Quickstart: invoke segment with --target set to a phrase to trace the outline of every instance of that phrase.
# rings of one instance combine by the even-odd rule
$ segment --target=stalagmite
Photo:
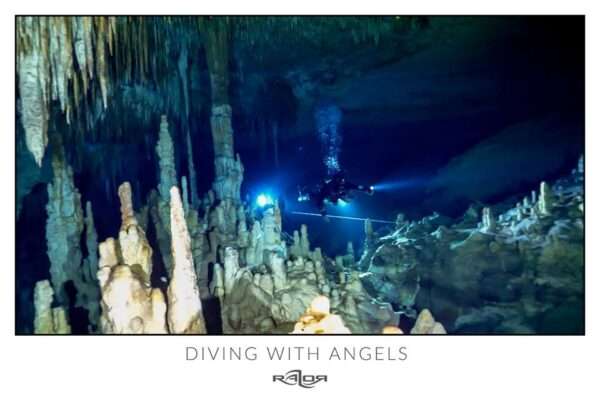
[[[413,327],[410,332],[410,334],[446,334],[446,331],[442,324],[436,321],[428,309],[423,309],[419,314],[415,323]]]
[[[264,251],[264,241],[263,234],[260,222],[256,221],[253,225],[249,237],[249,245],[246,251],[246,264],[249,266],[259,265],[259,264],[263,263]]]
[[[350,240],[347,244],[347,255],[352,258],[353,261],[355,256],[353,244]]]
[[[189,118],[190,108],[189,102],[188,83],[187,72],[188,62],[187,49],[185,45],[182,45],[179,58],[177,64],[179,77],[180,77],[184,100],[185,108],[184,106],[186,120]]]
[[[170,189],[177,184],[177,180],[173,141],[169,132],[167,117],[163,114],[161,121],[159,132],[159,137],[156,147],[156,152],[158,157],[159,169],[159,175],[158,196],[151,192],[149,200],[151,218],[154,224],[158,246],[167,273],[171,272],[172,257],[171,252],[170,215],[169,198],[170,200]]]
[[[91,277],[95,277],[98,267],[98,238],[95,226],[91,203],[89,200],[86,204],[85,229],[86,231],[86,243],[88,254],[87,258],[89,266],[89,273]]]
[[[261,223],[264,237],[264,248],[267,250],[279,250],[282,244],[281,237],[281,231],[280,216],[278,219],[278,209],[276,207],[268,209],[264,213],[264,215]]]
[[[69,301],[64,286],[69,280],[73,281],[77,284],[77,280],[81,275],[82,252],[80,248],[81,234],[83,230],[83,211],[81,207],[81,198],[79,192],[74,185],[72,168],[65,163],[64,153],[58,148],[52,159],[53,180],[48,186],[48,202],[46,206],[47,218],[46,229],[47,251],[50,262],[50,276],[57,300],[61,304],[67,306]],[[56,141],[58,147],[61,141]]]
[[[163,201],[168,201],[169,199],[170,189],[177,184],[177,179],[175,165],[173,141],[170,134],[166,115],[162,115],[161,119],[158,143],[157,142],[156,150],[159,160],[159,166],[160,170],[159,179],[159,192]]]
[[[496,222],[491,210],[489,207],[484,207],[482,211],[482,231],[485,232],[494,232],[496,227]]]
[[[86,243],[88,254],[83,263],[82,272],[75,280],[75,285],[78,292],[76,305],[85,308],[88,312],[88,319],[90,326],[90,331],[95,331],[99,325],[100,311],[100,292],[97,281],[98,261],[98,241],[94,221],[91,202],[87,201],[86,206],[85,227]]]
[[[293,242],[289,249],[290,255],[295,256],[300,256],[302,255],[302,251],[300,245],[300,236],[298,230],[294,230],[292,238],[293,238]]]
[[[330,313],[330,303],[328,298],[324,296],[319,296],[313,300],[305,313],[298,321],[295,325],[292,334],[351,334],[350,330],[345,325],[341,317]]]
[[[230,199],[236,202],[240,202],[240,191],[243,178],[244,168],[238,156],[234,158],[233,149],[233,130],[231,124],[231,107],[227,105],[212,106],[211,127],[212,132],[215,158],[215,179],[213,186],[216,196],[219,200]]]
[[[43,280],[36,283],[34,291],[34,305],[35,309],[34,326],[34,334],[67,334],[71,333],[71,329],[67,317],[65,309],[62,307],[51,308],[54,292],[48,280]]]
[[[190,238],[188,232],[180,196],[177,187],[172,187],[170,193],[172,248],[173,262],[170,283],[168,289],[168,320],[170,333],[186,333],[190,334],[201,333],[206,333],[206,329],[202,311],[202,307],[192,255]]]
[[[190,191],[190,200],[192,207],[197,208],[198,200],[197,182],[192,145],[189,128],[186,133],[186,143],[188,163],[188,167]]]
[[[166,318],[166,306],[163,294],[159,289],[151,289],[145,282],[139,271],[119,261],[117,249],[117,243],[114,239],[110,238],[100,244],[100,269],[98,273],[98,277],[102,293],[102,305],[101,328],[103,333],[132,334],[154,334],[167,333]]]
[[[300,247],[301,255],[307,257],[309,256],[310,252],[310,243],[308,237],[308,233],[306,224],[302,224],[300,230]]]
[[[222,20],[214,20],[209,23],[207,28],[206,55],[211,85],[212,106],[211,125],[215,159],[215,180],[213,184],[213,188],[219,200],[230,199],[240,202],[240,189],[244,170],[240,160],[234,156],[233,130],[231,123],[232,112],[229,102],[228,90],[229,82],[228,70],[229,58],[228,25]]]
[[[146,238],[145,232],[138,224],[132,204],[132,192],[129,182],[125,182],[119,187],[118,191],[121,207],[121,215],[122,221],[121,228],[119,232],[119,242],[121,249],[121,254],[125,265],[129,266],[134,270],[138,272],[144,283],[149,284],[152,270],[152,250]]]
[[[551,214],[552,208],[555,200],[553,192],[549,185],[545,182],[541,182],[540,187],[540,193],[538,203],[538,209],[540,214],[546,216]]]
[[[287,281],[287,276],[285,264],[284,260],[280,256],[275,253],[271,253],[269,262],[273,275],[273,281],[274,289],[277,290],[283,289],[286,285]]]
[[[131,186],[129,182],[125,182],[118,187],[118,193],[120,201],[121,221],[121,228],[126,228],[132,225],[137,225],[137,221],[133,207],[132,198],[132,193]]]
[[[366,219],[364,223],[365,243],[367,245],[371,245],[373,242],[374,237],[374,233],[372,223],[370,219]]]
[[[181,179],[182,196],[183,202],[184,211],[186,214],[189,210],[189,204],[188,193],[187,180],[185,176],[184,175]]]
[[[122,334],[133,333],[167,333],[166,316],[167,309],[162,290],[150,288],[150,276],[152,269],[152,251],[143,230],[137,223],[132,205],[130,184],[126,182],[119,187],[119,197],[121,201],[121,211],[122,223],[118,241],[110,237],[99,245],[100,256],[98,276],[102,297],[102,315],[100,321],[100,328],[103,333],[118,333]]]

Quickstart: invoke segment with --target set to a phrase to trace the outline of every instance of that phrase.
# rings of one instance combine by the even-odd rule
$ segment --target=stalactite
[[[115,35],[106,33],[106,27],[109,23],[107,17],[69,17],[58,16],[44,17],[20,17],[16,18],[17,46],[17,72],[21,110],[21,120],[26,136],[27,146],[40,167],[48,141],[47,136],[50,108],[53,99],[58,101],[68,123],[72,121],[73,106],[77,107],[79,101],[89,93],[94,75],[98,76],[104,107],[106,108],[109,88],[108,61],[105,49],[107,45],[112,48]],[[111,20],[111,28],[116,32],[116,20]],[[83,84],[80,90],[79,78]],[[97,51],[93,52],[94,44]]]
[[[32,17],[20,17],[16,20],[21,21],[18,32],[22,40],[29,40],[29,50],[24,49],[24,43],[18,51],[19,92],[21,101],[21,120],[25,133],[26,146],[33,156],[36,162],[40,168],[48,140],[47,134],[49,117],[48,100],[49,94],[48,90],[49,72],[49,66],[47,62],[47,33],[45,27],[45,19],[36,20]]]
[[[96,52],[95,56],[96,64],[96,72],[98,76],[104,109],[107,109],[109,75],[108,74],[108,62],[106,54],[106,44],[107,36],[106,19],[103,17],[95,17],[96,45]]]

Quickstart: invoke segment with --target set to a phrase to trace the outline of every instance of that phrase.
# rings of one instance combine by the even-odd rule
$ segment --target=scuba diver
[[[299,189],[298,202],[309,201],[315,204],[321,214],[326,220],[328,219],[325,204],[330,203],[336,205],[341,201],[348,202],[352,199],[352,192],[357,191],[364,192],[371,195],[375,192],[372,186],[357,185],[347,180],[344,170],[338,172],[320,182],[315,188],[309,189],[305,187]]]

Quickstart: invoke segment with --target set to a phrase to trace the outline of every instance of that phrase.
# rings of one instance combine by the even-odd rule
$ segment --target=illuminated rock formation
[[[172,250],[173,262],[168,291],[168,320],[170,333],[184,333],[191,334],[206,333],[205,325],[200,297],[192,254],[190,237],[188,232],[181,199],[177,187],[173,187],[170,192],[171,218]]]
[[[542,182],[540,185],[540,193],[538,205],[538,209],[541,215],[547,216],[551,214],[552,209],[554,202],[554,194],[552,190],[546,182]]]
[[[484,207],[482,213],[482,231],[485,232],[494,232],[496,227],[496,222],[491,210],[489,207]]]
[[[34,334],[71,334],[71,329],[67,317],[65,309],[62,307],[51,308],[54,292],[48,280],[44,280],[36,283],[34,291],[34,305],[35,309],[34,330]]]
[[[224,333],[279,333],[292,330],[291,326],[297,321],[316,297],[323,295],[330,298],[332,307],[336,313],[342,317],[348,328],[356,333],[379,333],[385,325],[396,325],[399,318],[389,304],[377,302],[369,296],[360,283],[358,273],[350,273],[347,279],[345,274],[335,277],[330,276],[325,270],[321,261],[312,261],[297,256],[288,261],[276,252],[271,252],[267,263],[249,267],[240,267],[237,250],[230,248],[225,251],[225,264],[216,266],[210,292],[221,300],[221,308],[223,328]]]
[[[415,323],[413,327],[410,332],[410,334],[446,334],[446,331],[442,324],[438,322],[436,322],[431,313],[428,309],[423,309],[419,314]]]
[[[78,106],[78,101],[91,90],[91,82],[96,81],[106,109],[109,86],[108,71],[108,55],[112,53],[116,32],[116,17],[74,17],[52,16],[46,17],[20,16],[16,18],[17,70],[19,95],[21,100],[21,121],[25,130],[27,147],[40,167],[48,141],[47,135],[51,102],[57,99],[68,124],[71,120],[74,107]],[[95,52],[93,52],[92,39],[94,42]],[[74,66],[76,58],[78,67]]]
[[[345,326],[341,317],[330,313],[330,303],[328,298],[324,296],[319,296],[312,301],[309,307],[303,315],[299,319],[294,328],[292,334],[351,334],[350,330]]]
[[[150,278],[152,271],[152,250],[146,238],[145,232],[138,224],[132,204],[132,192],[129,182],[125,182],[119,187],[118,192],[121,204],[121,215],[122,221],[119,233],[119,238],[120,252],[123,259],[123,263],[138,272],[144,282],[149,284]]]
[[[166,316],[167,309],[163,293],[160,289],[151,289],[150,284],[150,275],[152,271],[152,250],[146,238],[144,230],[138,225],[132,205],[130,184],[126,182],[119,187],[119,195],[121,202],[121,214],[122,222],[118,242],[111,237],[99,245],[100,256],[98,276],[102,297],[102,312],[100,328],[103,333],[117,333],[121,334],[134,333],[167,333]]]
[[[48,78],[49,68],[48,59],[43,54],[44,49],[47,48],[46,20],[37,20],[32,17],[18,18],[18,29],[22,29],[23,32],[28,31],[30,35],[30,48],[27,52],[23,50],[18,53],[19,87],[21,102],[21,120],[24,129],[27,148],[33,156],[37,164],[41,167],[42,161],[48,142],[47,134],[49,115],[48,104],[50,97]]]
[[[158,289],[153,289],[144,282],[144,274],[119,261],[117,257],[117,242],[110,238],[100,244],[100,269],[98,273],[98,277],[102,293],[102,306],[101,327],[102,333],[131,334],[154,334],[167,333],[166,316],[166,305],[162,291]]]

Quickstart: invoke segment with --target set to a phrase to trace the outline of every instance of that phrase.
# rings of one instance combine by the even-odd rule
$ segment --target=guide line
[[[333,215],[327,215],[327,217],[332,218],[351,220],[360,221],[365,221],[368,219],[373,223],[383,223],[392,224],[396,223],[394,221],[390,221],[375,219],[364,218],[358,217],[343,216]],[[323,215],[316,213],[310,213],[306,212],[292,211],[291,214],[320,217]]]

